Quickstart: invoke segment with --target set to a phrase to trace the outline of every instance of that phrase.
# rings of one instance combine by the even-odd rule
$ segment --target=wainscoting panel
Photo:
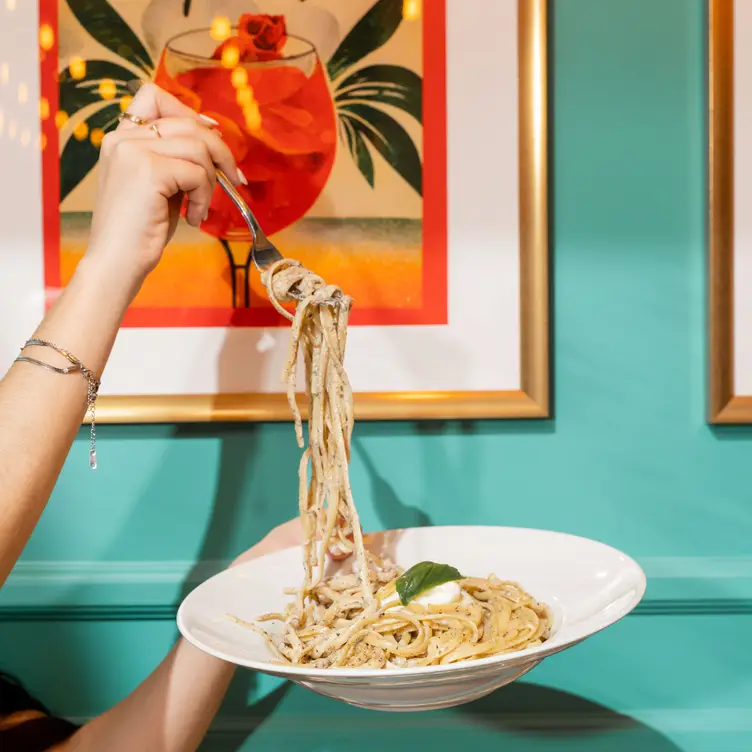
[[[749,752],[752,735],[752,652],[745,648],[752,633],[752,615],[645,615],[632,617],[575,648],[546,660],[523,681],[466,707],[423,714],[383,714],[356,709],[316,695],[300,687],[246,671],[239,672],[227,700],[203,748],[207,752],[230,750],[338,752],[350,749],[379,752],[385,749],[408,752],[427,745],[434,749],[475,748],[506,749],[523,752]],[[20,621],[0,623],[0,640],[5,668],[22,674],[26,683],[60,713],[83,720],[106,709],[134,688],[168,651],[176,632],[172,620],[157,621]]]

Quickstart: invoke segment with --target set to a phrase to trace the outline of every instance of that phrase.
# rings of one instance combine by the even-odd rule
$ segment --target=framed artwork
[[[7,220],[24,238],[24,251],[2,249],[13,270],[0,283],[17,312],[0,336],[0,349],[10,359],[69,280],[87,245],[100,143],[131,99],[126,84],[130,79],[153,80],[190,106],[215,119],[250,184],[242,190],[261,225],[286,256],[295,258],[354,297],[346,363],[356,394],[356,416],[365,419],[482,418],[540,418],[549,416],[546,0],[479,0],[471,14],[460,0],[41,0],[14,6],[11,30],[0,31],[12,73],[25,77],[26,98],[18,96],[9,111],[20,135],[0,140],[0,157],[31,173],[15,196]],[[103,380],[97,412],[101,422],[161,422],[290,419],[279,375],[286,356],[288,323],[272,309],[250,261],[247,229],[220,190],[200,231],[183,224],[128,312]],[[8,75],[7,90],[16,93],[20,80]]]
[[[752,133],[752,97],[744,84],[752,74],[752,10],[749,3],[736,0],[710,0],[709,7],[709,127],[710,208],[709,305],[709,419],[712,424],[752,423],[752,317],[752,216],[743,208],[752,204],[752,145],[749,138],[736,138],[735,134]]]

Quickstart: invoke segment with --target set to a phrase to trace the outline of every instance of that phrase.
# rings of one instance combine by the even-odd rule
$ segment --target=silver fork
[[[284,258],[276,247],[266,236],[245,200],[222,170],[217,169],[217,181],[235,205],[245,220],[251,233],[252,242],[251,253],[254,264],[259,271],[263,271],[276,262]]]

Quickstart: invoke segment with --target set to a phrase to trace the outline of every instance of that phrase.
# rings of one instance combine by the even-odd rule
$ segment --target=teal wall
[[[547,423],[375,424],[357,426],[352,479],[367,528],[433,523],[494,523],[552,528],[604,540],[637,556],[652,577],[646,601],[637,613],[589,642],[548,661],[522,682],[470,707],[424,715],[384,716],[351,708],[247,673],[239,676],[207,749],[236,749],[248,735],[247,750],[413,750],[416,743],[442,750],[461,744],[522,751],[742,752],[752,749],[752,495],[749,490],[750,430],[713,430],[705,424],[705,9],[702,0],[553,0],[552,7],[554,361],[556,420]],[[171,607],[182,592],[224,560],[257,540],[272,525],[294,515],[296,450],[290,425],[233,427],[113,427],[100,429],[100,471],[88,473],[85,437],[76,444],[50,505],[13,579],[0,599],[0,662],[19,673],[57,710],[75,716],[91,716],[124,695],[158,662],[175,636]]]

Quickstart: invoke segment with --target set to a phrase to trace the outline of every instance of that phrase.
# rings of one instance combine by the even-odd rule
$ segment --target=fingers
[[[165,196],[173,196],[179,193],[185,193],[189,199],[185,217],[187,222],[192,225],[197,227],[206,219],[214,188],[214,182],[203,166],[184,159],[175,159],[167,157],[156,156],[156,179],[163,187]]]
[[[218,133],[205,125],[199,118],[178,118],[164,118],[155,120],[159,136],[153,128],[135,126],[131,128],[119,129],[107,135],[102,146],[102,156],[107,160],[129,143],[166,160],[160,163],[164,173],[156,179],[160,191],[167,197],[174,195],[177,177],[187,175],[182,169],[170,179],[169,171],[173,162],[180,159],[203,169],[202,183],[191,188],[185,217],[188,223],[198,227],[206,218],[216,181],[216,167],[222,169],[236,186],[243,182],[231,152]]]
[[[155,122],[163,139],[172,135],[193,135],[206,141],[216,165],[220,167],[236,185],[246,180],[239,175],[237,167],[230,151],[212,125],[216,125],[215,121],[202,116],[164,90],[152,83],[147,83],[142,85],[128,107],[128,113],[146,121]],[[156,135],[152,129],[147,129],[127,119],[123,119],[116,130],[133,134],[145,130],[151,130],[152,135]]]
[[[225,143],[218,132],[204,124],[202,120],[183,118],[163,118],[156,122],[163,141],[175,137],[185,137],[199,139],[204,143],[210,154],[213,163],[225,172],[231,181],[236,185],[243,182],[230,149]]]
[[[214,165],[223,170],[228,177],[236,186],[244,182],[229,148],[222,139],[218,132],[206,125],[204,120],[196,117],[187,118],[183,117],[163,118],[153,121],[157,128],[161,138],[157,138],[157,133],[150,127],[140,127],[130,122],[131,128],[127,128],[121,131],[119,127],[116,132],[116,138],[138,138],[164,142],[173,138],[191,138],[202,142],[208,150]]]
[[[142,85],[128,107],[129,113],[145,120],[153,120],[172,117],[193,119],[198,121],[199,115],[183,103],[179,102],[176,98],[151,82]],[[127,130],[140,127],[124,118],[118,129]]]
[[[116,173],[136,179],[168,199],[180,193],[187,193],[189,202],[186,212],[186,221],[197,227],[205,218],[212,198],[216,177],[216,172],[208,149],[203,141],[193,138],[182,138],[160,139],[153,135],[149,137],[140,129],[126,136],[116,132],[106,135],[102,145],[102,155],[105,160],[105,170],[115,169]]]

